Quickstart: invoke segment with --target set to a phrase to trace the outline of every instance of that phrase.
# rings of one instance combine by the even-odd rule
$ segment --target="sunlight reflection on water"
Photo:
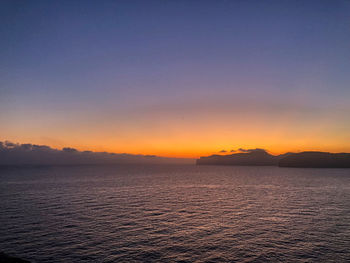
[[[0,250],[37,262],[240,262],[347,262],[350,258],[349,246],[350,242],[350,169],[299,169],[271,167],[231,167],[186,165],[182,166],[150,166],[119,166],[52,167],[0,170]]]

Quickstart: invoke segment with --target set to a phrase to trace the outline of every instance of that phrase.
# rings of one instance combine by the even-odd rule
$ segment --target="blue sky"
[[[201,140],[209,142],[207,148],[202,148],[203,142],[192,145],[192,152],[184,146],[183,153],[209,152],[226,145],[249,146],[269,137],[253,136],[244,139],[245,130],[237,131],[238,125],[247,125],[257,133],[266,134],[278,130],[278,140],[251,146],[263,146],[275,149],[297,149],[298,138],[289,146],[282,141],[290,137],[282,134],[296,133],[299,139],[304,135],[299,126],[306,131],[301,146],[334,150],[350,149],[350,145],[345,140],[350,128],[347,123],[349,111],[350,84],[350,1],[2,1],[0,30],[2,38],[0,42],[0,120],[5,127],[0,134],[1,138],[25,142],[44,143],[59,147],[66,144],[85,149],[106,149],[112,151],[155,153],[181,155],[181,147],[173,154],[171,140],[186,145],[199,133],[207,133]],[[308,131],[316,126],[320,127],[315,132],[318,140],[308,142]],[[222,140],[217,130],[212,130],[213,124],[227,130]],[[244,121],[236,115],[243,111]],[[291,118],[287,126],[284,118]],[[182,131],[183,135],[177,137],[178,130]],[[341,138],[335,140],[337,133]]]

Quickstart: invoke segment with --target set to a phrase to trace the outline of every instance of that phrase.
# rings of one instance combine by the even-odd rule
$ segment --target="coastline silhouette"
[[[117,164],[194,164],[194,160],[197,165],[215,165],[260,166],[296,167],[305,168],[350,168],[350,153],[334,153],[314,151],[306,151],[298,153],[287,153],[279,155],[273,155],[264,149],[257,148],[255,149],[238,149],[237,151],[231,150],[229,155],[225,150],[220,151],[221,155],[217,154],[209,156],[203,156],[198,159],[186,158],[176,158],[162,157],[154,155],[138,155],[122,153],[95,152],[89,151],[80,151],[76,149],[68,147],[58,150],[45,145],[25,144],[12,143],[8,141],[0,142],[0,166],[24,166],[57,165],[94,165]]]
[[[280,159],[278,165],[281,167],[291,167],[314,168],[350,168],[350,153],[334,153],[324,152],[309,151],[305,152],[297,153],[290,154]]]
[[[180,164],[193,163],[195,159],[183,158],[171,158],[152,155],[140,155],[121,153],[96,152],[88,151],[80,151],[73,148],[66,147],[61,150],[55,149],[45,145],[27,144],[20,144],[7,141],[3,142],[0,141],[0,166],[20,166],[27,165],[31,166],[42,165],[93,165],[116,164]]]
[[[271,166],[305,168],[350,168],[350,153],[335,153],[312,151],[307,151],[299,153],[287,153],[279,155],[272,155],[263,149],[253,149],[247,151],[226,155],[213,155],[205,157],[201,157],[195,161],[197,165],[226,165],[249,166]]]

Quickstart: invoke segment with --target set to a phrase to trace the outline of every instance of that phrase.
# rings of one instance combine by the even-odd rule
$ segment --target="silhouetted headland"
[[[55,149],[45,145],[25,144],[12,143],[8,141],[2,142],[0,140],[0,166],[26,166],[59,165],[95,165],[118,164],[193,164],[194,159],[182,158],[169,158],[152,155],[148,155],[120,153],[97,152],[87,151],[80,151],[76,149],[67,147],[60,150],[59,149]]]
[[[350,168],[350,153],[337,153],[319,152],[315,152],[309,151],[311,152],[305,152],[289,154],[289,155],[281,159],[278,163],[280,167],[293,167],[316,168]]]
[[[281,157],[279,156],[275,156],[270,154],[266,151],[262,149],[253,149],[243,153],[237,153],[229,155],[214,155],[206,157],[201,157],[195,162],[199,165],[229,165],[250,166],[274,166],[278,165],[278,162]]]
[[[310,151],[298,153],[288,153],[280,155],[272,155],[262,149],[254,149],[246,152],[227,155],[214,155],[205,157],[201,157],[196,161],[197,165],[226,165],[249,166],[271,166],[288,167],[311,168],[350,168],[350,153],[336,153],[320,152]]]
[[[7,255],[1,252],[0,253],[0,262],[3,263],[30,263],[29,261],[14,257]]]

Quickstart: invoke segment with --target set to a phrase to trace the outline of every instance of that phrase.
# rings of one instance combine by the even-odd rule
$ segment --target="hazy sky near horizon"
[[[350,151],[350,1],[180,1],[11,1],[0,3],[0,139],[23,143],[38,143],[60,148],[66,146],[86,150],[197,157],[201,155],[239,148],[265,148],[274,153],[305,150]]]

